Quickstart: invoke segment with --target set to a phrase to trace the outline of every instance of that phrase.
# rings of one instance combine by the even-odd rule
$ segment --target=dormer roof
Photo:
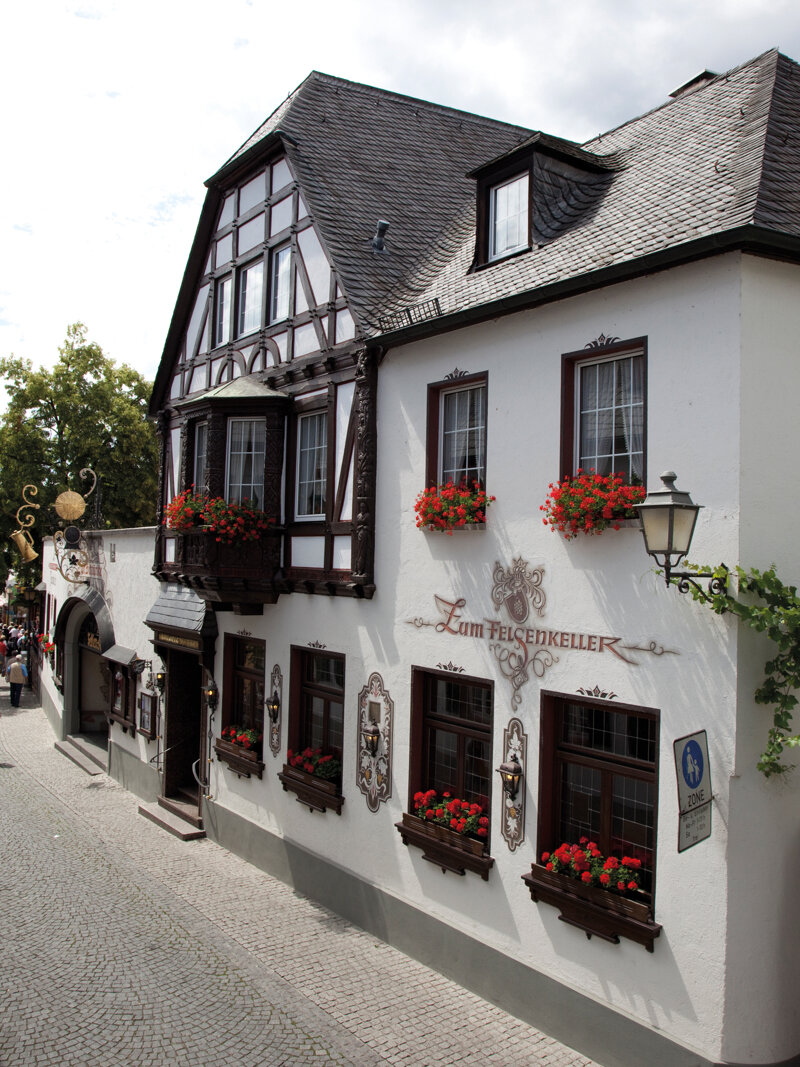
[[[471,272],[475,236],[468,216],[454,222],[452,239],[458,248],[443,269],[422,262],[400,299],[438,308],[437,320],[404,329],[403,339],[533,305],[683,261],[735,248],[800,258],[800,67],[774,49],[727,73],[698,79],[695,89],[578,147],[587,156],[574,160],[578,172],[590,162],[607,165],[607,186],[586,213],[576,207],[576,218],[533,246],[530,251]],[[386,327],[396,319],[396,305],[383,312]],[[533,216],[548,201],[533,195]],[[547,155],[543,150],[535,155],[543,165]],[[387,339],[390,343],[401,338],[393,330]],[[483,165],[472,174],[486,173]]]

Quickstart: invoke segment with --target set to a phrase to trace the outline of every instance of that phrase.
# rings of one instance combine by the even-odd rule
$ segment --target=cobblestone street
[[[379,1065],[588,1065],[589,1061],[342,920],[209,841],[181,842],[138,815],[138,799],[103,774],[90,778],[55,750],[53,733],[29,690],[24,692],[21,709],[10,708],[7,683],[0,684],[0,822],[3,846],[0,919],[3,944],[0,1064],[4,1067],[23,1065],[179,1065],[185,1067],[328,1064]]]

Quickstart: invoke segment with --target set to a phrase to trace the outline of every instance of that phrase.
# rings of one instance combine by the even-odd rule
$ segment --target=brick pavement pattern
[[[3,859],[0,881],[0,934],[4,950],[0,967],[0,1067],[165,1067],[224,1067],[328,1065],[541,1065],[547,1067],[591,1067],[591,1061],[383,943],[208,840],[181,842],[137,814],[139,800],[106,775],[88,776],[53,748],[53,731],[27,688],[19,709],[10,708],[7,683],[0,683],[0,825]]]

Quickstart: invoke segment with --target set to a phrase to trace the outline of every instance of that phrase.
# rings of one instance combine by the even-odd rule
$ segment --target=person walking
[[[8,652],[8,650],[4,635],[0,634],[0,672],[5,675],[6,667],[6,659]]]
[[[7,676],[10,684],[10,702],[12,707],[19,707],[22,689],[26,679],[26,672],[23,663],[23,657],[18,653],[11,662],[7,672]]]

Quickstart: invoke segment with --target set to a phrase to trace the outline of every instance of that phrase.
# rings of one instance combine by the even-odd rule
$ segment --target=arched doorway
[[[65,600],[56,621],[54,637],[57,650],[56,669],[57,682],[62,693],[61,740],[79,734],[94,746],[107,752],[114,667],[105,654],[108,650],[117,648],[110,611],[103,597],[95,590],[87,588]]]

